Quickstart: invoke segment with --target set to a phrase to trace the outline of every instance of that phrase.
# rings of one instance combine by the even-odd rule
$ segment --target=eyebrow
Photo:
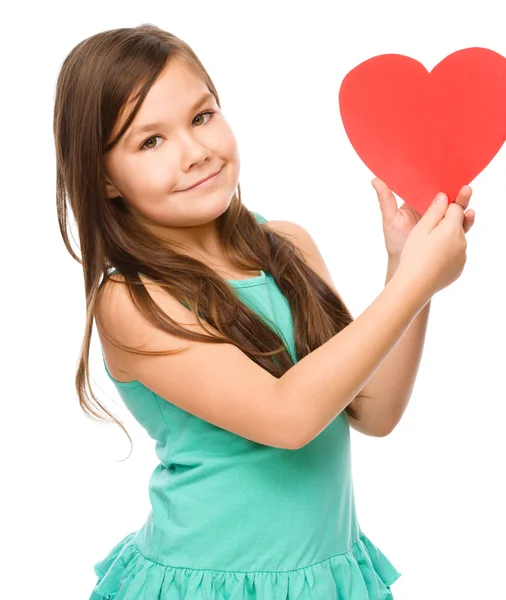
[[[160,121],[141,125],[134,129],[128,134],[124,138],[125,145],[138,136],[139,134],[148,132],[163,127],[164,123]],[[191,113],[197,110],[204,104],[209,100],[215,98],[212,93],[207,93],[195,102],[189,110]]]

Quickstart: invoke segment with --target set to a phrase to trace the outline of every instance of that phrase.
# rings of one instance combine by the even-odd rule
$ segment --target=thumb
[[[418,224],[420,228],[430,231],[435,228],[444,217],[448,206],[448,197],[443,193],[438,193],[434,200],[420,220]]]
[[[376,192],[384,222],[389,223],[396,216],[398,209],[395,197],[390,189],[383,181],[378,178],[374,178],[371,182]]]

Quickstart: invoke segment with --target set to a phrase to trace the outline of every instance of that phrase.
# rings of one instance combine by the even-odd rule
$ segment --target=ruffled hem
[[[164,566],[148,559],[142,555],[134,541],[136,532],[128,535],[116,545],[106,558],[93,566],[99,579],[89,600],[321,600],[389,600],[393,598],[390,588],[400,575],[383,553],[362,533],[348,553],[336,555],[326,560],[307,567],[289,571],[267,571],[245,572],[211,570]]]

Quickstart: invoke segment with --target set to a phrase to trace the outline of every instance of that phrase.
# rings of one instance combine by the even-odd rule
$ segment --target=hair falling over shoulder
[[[57,214],[62,237],[68,252],[83,268],[86,303],[86,323],[75,380],[80,406],[88,417],[101,421],[116,422],[132,441],[124,426],[100,402],[90,387],[89,354],[94,320],[102,334],[114,345],[120,344],[106,335],[96,317],[97,302],[113,267],[120,273],[133,301],[147,319],[161,329],[185,339],[204,342],[234,344],[260,366],[279,379],[294,363],[281,338],[236,296],[224,280],[205,264],[168,247],[141,226],[120,197],[106,200],[103,157],[119,140],[131,124],[150,88],[168,62],[175,57],[182,59],[200,75],[220,106],[218,94],[206,70],[189,46],[173,35],[150,24],[99,32],[79,43],[64,60],[57,80],[53,122],[57,168],[56,179]],[[297,361],[317,348],[349,324],[352,318],[345,306],[329,287],[304,261],[298,249],[288,238],[256,222],[254,216],[242,205],[239,185],[227,211],[217,219],[217,233],[224,256],[238,269],[249,270],[261,269],[270,273],[289,303],[293,316]],[[185,329],[166,315],[153,300],[140,279],[140,272],[187,305],[220,332],[220,336],[205,336]],[[133,99],[135,105],[116,139],[109,141],[114,127],[126,103]],[[70,245],[70,219],[69,208],[77,226],[81,259]],[[358,419],[357,412],[350,404],[345,411]],[[142,350],[127,348],[142,355]]]

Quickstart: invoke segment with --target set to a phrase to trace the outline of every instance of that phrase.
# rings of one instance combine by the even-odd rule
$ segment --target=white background
[[[390,52],[411,55],[430,69],[451,52],[470,46],[485,46],[506,56],[506,37],[498,0],[408,3],[402,0],[374,2],[193,2],[24,3],[3,11],[2,54],[2,301],[2,455],[5,487],[2,495],[3,597],[87,600],[96,579],[92,568],[120,539],[143,524],[149,510],[147,484],[155,463],[154,444],[128,414],[103,370],[96,336],[93,343],[92,371],[99,395],[124,423],[134,440],[134,452],[127,462],[117,462],[128,454],[128,441],[116,425],[99,425],[86,418],[78,406],[73,380],[84,324],[84,295],[80,266],[67,255],[57,228],[52,114],[56,77],[66,54],[81,40],[100,31],[151,22],[185,39],[200,57],[217,86],[224,111],[238,139],[242,162],[243,204],[270,219],[294,220],[309,230],[319,246],[336,285],[356,318],[382,290],[387,265],[379,209],[369,173],[348,142],[337,109],[338,88],[347,71],[369,57]],[[506,599],[504,576],[506,524],[504,480],[505,435],[504,339],[506,332],[504,283],[506,200],[503,184],[506,167],[505,147],[472,184],[476,224],[468,235],[468,261],[461,279],[433,299],[425,350],[414,393],[403,420],[390,436],[379,440],[353,432],[353,464],[358,513],[363,531],[379,546],[403,574],[392,589],[396,600]]]

